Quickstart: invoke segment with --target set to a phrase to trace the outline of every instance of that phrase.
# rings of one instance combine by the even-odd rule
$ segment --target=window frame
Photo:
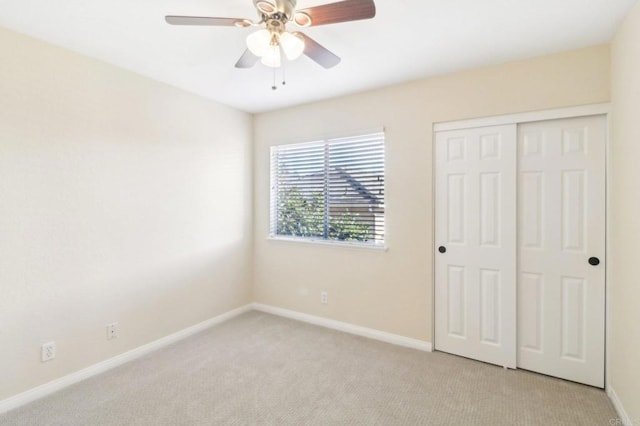
[[[270,186],[269,191],[269,231],[267,240],[276,242],[285,243],[340,247],[350,249],[359,249],[388,252],[387,239],[387,216],[386,201],[387,191],[386,182],[387,166],[386,162],[387,136],[384,128],[372,130],[345,135],[317,138],[301,142],[284,143],[270,146],[269,155]],[[277,201],[273,201],[278,195],[278,176],[274,169],[274,155],[278,149],[295,148],[322,146],[328,147],[332,143],[346,142],[350,139],[365,138],[380,135],[383,147],[382,165],[384,184],[384,216],[383,240],[359,241],[347,241],[313,236],[307,237],[276,234],[277,222]],[[327,157],[323,173],[328,173],[327,165],[329,161]],[[330,204],[325,207],[329,209]]]

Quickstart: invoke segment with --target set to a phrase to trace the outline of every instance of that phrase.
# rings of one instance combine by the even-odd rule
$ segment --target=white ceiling
[[[251,18],[257,16],[251,0],[0,0],[0,25],[133,71],[249,112],[260,112],[337,96],[453,71],[515,60],[605,43],[611,39],[618,25],[637,0],[376,0],[377,15],[374,19],[305,29],[305,33],[341,57],[343,63],[327,71],[305,57],[287,66],[287,86],[272,91],[272,70],[259,64],[254,69],[240,70],[233,66],[244,50],[246,36],[254,30],[229,27],[180,27],[167,25],[163,18],[165,14]],[[335,1],[298,0],[298,9]]]

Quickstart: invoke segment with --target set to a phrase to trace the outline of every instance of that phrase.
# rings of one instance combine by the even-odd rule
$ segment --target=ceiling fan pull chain
[[[277,79],[276,72],[276,68],[278,67],[273,67],[273,77],[272,86],[272,90],[277,90],[276,77]],[[276,48],[279,48],[275,45],[272,45],[272,46],[274,53],[274,57]]]
[[[282,64],[282,79],[283,77],[282,85],[285,86],[286,84],[286,66],[285,66],[287,61],[285,59]]]
[[[276,70],[277,69],[273,68],[273,75],[272,90],[277,90],[276,81]]]

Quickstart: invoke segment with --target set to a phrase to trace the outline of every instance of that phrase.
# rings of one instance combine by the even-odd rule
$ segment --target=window
[[[383,246],[385,222],[384,165],[384,133],[375,133],[362,136],[327,140],[302,144],[274,146],[271,150],[271,237],[279,237],[348,242]]]

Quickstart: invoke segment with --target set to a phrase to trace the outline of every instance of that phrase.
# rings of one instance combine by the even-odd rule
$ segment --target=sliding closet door
[[[439,350],[512,368],[516,366],[516,147],[517,129],[514,125],[436,133],[435,145],[436,165],[436,236],[435,287],[436,327],[435,346]]]
[[[519,201],[518,342],[518,367],[599,387],[604,387],[605,296],[605,158],[606,118],[602,116],[559,120],[520,125],[518,132],[519,168]]]

